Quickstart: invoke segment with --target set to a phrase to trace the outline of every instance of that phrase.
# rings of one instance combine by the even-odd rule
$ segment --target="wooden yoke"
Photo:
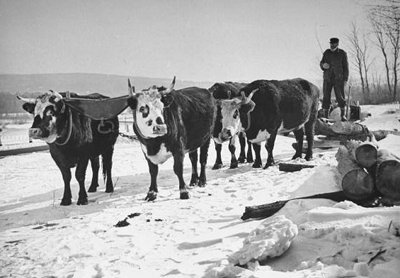
[[[66,105],[77,112],[94,120],[104,120],[113,118],[117,116],[125,110],[128,106],[128,99],[132,97],[128,95],[124,96],[112,98],[96,99],[72,98],[68,98],[68,97],[64,99]]]

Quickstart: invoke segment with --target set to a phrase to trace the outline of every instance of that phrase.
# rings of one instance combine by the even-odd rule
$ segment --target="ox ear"
[[[31,114],[34,114],[35,104],[26,102],[26,103],[23,104],[22,107],[24,110]]]
[[[175,75],[170,85],[170,86],[162,93],[167,94],[174,90],[174,88],[176,80],[176,76]]]
[[[136,97],[131,97],[127,99],[128,106],[133,110],[136,110],[137,108],[137,104],[138,102]]]
[[[29,113],[32,114],[34,113],[34,109],[36,105],[36,99],[32,98],[27,98],[21,97],[17,95],[17,99],[18,99],[24,102],[24,104],[22,106],[23,109]]]

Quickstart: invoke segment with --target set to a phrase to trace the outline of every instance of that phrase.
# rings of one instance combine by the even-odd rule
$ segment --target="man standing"
[[[341,110],[341,120],[346,122],[345,111],[345,107],[346,103],[345,99],[344,90],[345,84],[348,80],[349,72],[347,56],[346,52],[343,50],[338,48],[339,42],[339,38],[330,38],[330,49],[327,49],[324,53],[321,61],[320,66],[323,71],[323,101],[322,106],[324,114],[324,117],[328,117],[329,110],[331,105],[331,92],[333,87],[336,99]]]

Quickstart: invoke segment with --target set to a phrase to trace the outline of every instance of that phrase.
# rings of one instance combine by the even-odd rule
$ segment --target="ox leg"
[[[253,147],[255,154],[255,161],[252,166],[254,168],[261,168],[262,164],[260,153],[261,151],[261,145],[257,143],[255,143],[254,142]]]
[[[240,154],[238,160],[239,163],[244,163],[246,159],[245,150],[246,144],[246,140],[245,136],[243,132],[241,132],[238,134],[240,146]]]
[[[98,181],[99,163],[99,158],[98,156],[90,159],[92,172],[92,179],[91,184],[88,190],[88,192],[96,192],[97,190],[98,185],[99,187]]]
[[[112,179],[112,164],[113,148],[112,148],[102,155],[103,161],[103,176],[105,180],[106,184],[106,188],[105,192],[107,193],[111,193],[115,191],[114,190]]]
[[[305,159],[308,161],[312,159],[313,155],[313,149],[314,137],[315,121],[310,120],[310,121],[305,124],[305,131],[307,143],[307,149]]]
[[[274,131],[267,140],[267,141],[265,146],[268,153],[268,156],[266,164],[265,163],[264,169],[268,168],[270,166],[274,165],[275,163],[273,155],[273,151],[275,140],[277,135],[277,131]]]
[[[197,169],[198,155],[197,148],[196,150],[190,153],[189,152],[190,161],[191,159],[192,169],[192,174],[189,186],[193,187],[197,186],[199,182],[199,178]]]
[[[223,164],[222,162],[221,155],[222,144],[219,144],[215,142],[214,141],[216,153],[216,160],[214,166],[213,165],[212,170],[214,170],[222,168]]]
[[[247,163],[251,163],[255,161],[253,159],[252,148],[252,144],[248,139],[247,141],[248,148],[247,152],[247,156],[246,157]]]
[[[207,181],[206,174],[206,169],[208,154],[208,152],[210,141],[209,139],[204,145],[200,147],[200,168],[201,166],[199,182],[198,186],[200,187],[204,187],[205,186]]]
[[[60,168],[64,183],[64,190],[63,197],[61,201],[60,205],[65,206],[71,205],[72,202],[71,201],[72,196],[70,186],[71,177],[71,173],[70,168],[66,167]]]
[[[230,140],[229,145],[229,150],[231,154],[230,170],[238,167],[238,161],[235,155],[236,148],[235,144],[235,140],[233,136]]]
[[[145,198],[146,201],[154,201],[157,197],[158,190],[157,185],[158,166],[159,165],[154,164],[149,160],[146,158],[148,165],[151,178],[151,183],[146,197]]]
[[[303,128],[301,128],[299,129],[294,131],[294,134],[296,139],[297,145],[295,155],[291,158],[293,159],[300,158],[302,157],[303,141],[304,136],[304,132]]]
[[[180,152],[177,152],[174,156],[174,164],[173,168],[175,173],[177,176],[179,181],[180,199],[189,199],[189,193],[187,189],[186,185],[183,178],[183,166],[184,154]]]
[[[79,191],[77,205],[86,205],[88,204],[88,200],[84,182],[85,182],[85,176],[89,158],[83,158],[85,159],[81,159],[78,161],[75,173],[76,180],[78,181],[79,185]]]

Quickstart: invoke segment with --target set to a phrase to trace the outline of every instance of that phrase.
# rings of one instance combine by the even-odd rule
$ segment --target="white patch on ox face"
[[[222,130],[220,134],[219,133],[219,138],[222,142],[227,140],[242,130],[239,111],[241,100],[237,99],[233,99],[229,100],[221,100],[220,104],[221,106],[221,113],[222,117],[221,121],[222,125]],[[227,134],[229,130],[229,135]]]
[[[159,151],[156,155],[148,155],[146,146],[142,144],[141,145],[142,150],[147,158],[153,163],[156,164],[162,164],[166,161],[171,157],[172,157],[172,153],[167,151],[167,150],[164,143],[162,143]]]
[[[41,121],[46,121],[46,126],[41,128],[45,128],[49,131],[49,135],[46,137],[39,138],[42,140],[46,142],[47,143],[53,143],[57,138],[56,123],[57,119],[54,114],[55,109],[55,103],[50,101],[52,94],[47,93],[37,98],[34,111],[34,117],[40,117]]]
[[[265,141],[269,138],[271,134],[266,130],[259,130],[258,134],[257,134],[256,138],[249,140],[251,143],[259,143]]]
[[[158,91],[156,87],[151,87],[150,89],[142,91],[137,97],[136,118],[136,125],[142,135],[148,138],[153,138],[164,135],[168,132],[166,126],[164,123],[164,119],[163,115],[164,105],[161,99],[161,95]]]

